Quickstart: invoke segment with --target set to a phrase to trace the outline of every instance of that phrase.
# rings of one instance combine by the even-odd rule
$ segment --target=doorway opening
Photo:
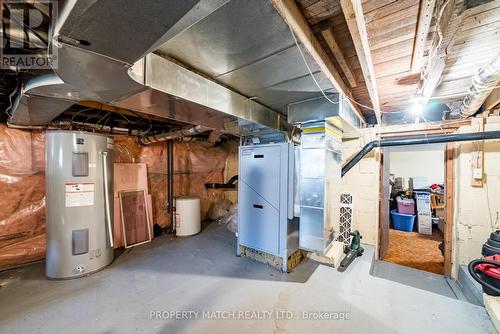
[[[446,223],[450,218],[446,207],[450,204],[446,196],[451,194],[447,186],[452,186],[452,182],[448,182],[447,174],[451,172],[447,159],[449,155],[446,143],[429,145],[394,147],[384,149],[381,170],[381,202],[379,236],[379,259],[388,262],[440,275],[449,275],[449,267],[451,267],[451,234]]]

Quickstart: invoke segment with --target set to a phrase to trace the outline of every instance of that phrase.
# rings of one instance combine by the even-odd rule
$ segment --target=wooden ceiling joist
[[[446,64],[447,50],[449,46],[453,44],[456,34],[460,27],[463,17],[463,12],[460,7],[464,4],[459,1],[453,0],[449,0],[449,2],[445,2],[446,6],[443,10],[438,23],[441,28],[436,28],[441,30],[441,37],[436,33],[438,40],[436,49],[430,51],[433,56],[429,60],[424,79],[421,89],[422,95],[425,99],[431,97],[439,83]]]
[[[421,0],[419,12],[419,16],[415,41],[413,49],[412,62],[412,73],[416,73],[420,72],[423,62],[424,53],[426,45],[428,35],[430,28],[436,0]]]
[[[487,112],[489,113],[495,109],[499,109],[497,107],[500,103],[500,88],[495,88],[486,99],[483,105],[483,109]]]
[[[287,23],[297,38],[315,61],[336,90],[348,97],[346,101],[355,112],[362,123],[367,123],[359,107],[351,101],[353,98],[350,90],[346,84],[316,37],[301,11],[300,10],[294,0],[270,0],[273,6]]]
[[[321,32],[322,35],[340,66],[346,77],[351,87],[357,87],[357,83],[355,77],[350,68],[345,58],[343,53],[338,44],[329,27]]]
[[[378,124],[381,124],[381,114],[379,98],[374,70],[368,38],[361,1],[362,0],[340,0],[341,6],[348,25],[361,66],[370,97]]]

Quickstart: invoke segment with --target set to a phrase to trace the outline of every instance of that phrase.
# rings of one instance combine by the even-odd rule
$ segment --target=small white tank
[[[176,212],[175,216],[176,236],[188,236],[196,234],[201,231],[201,213],[200,198],[193,196],[186,196],[184,197],[176,197],[174,205]]]

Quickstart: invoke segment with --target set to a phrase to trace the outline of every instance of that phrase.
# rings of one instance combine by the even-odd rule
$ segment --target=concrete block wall
[[[354,202],[353,213],[353,229],[359,230],[363,237],[362,242],[373,245],[377,245],[378,235],[379,213],[379,187],[380,169],[379,150],[374,150],[350,170],[341,180],[341,193],[352,193]],[[344,141],[342,145],[342,158],[344,163],[353,155],[357,153],[364,145],[378,138],[376,129],[372,128],[361,129],[361,135],[359,139]]]
[[[452,276],[456,277],[459,264],[467,264],[470,260],[480,257],[482,244],[486,241],[492,231],[500,228],[500,218],[497,218],[500,213],[500,140],[484,141],[484,187],[471,187],[472,176],[471,165],[471,153],[477,150],[477,146],[473,143],[465,143],[455,144],[455,210],[453,257]],[[485,126],[485,131],[500,130],[500,117],[490,117]],[[473,131],[470,126],[460,127],[459,132],[464,133]]]

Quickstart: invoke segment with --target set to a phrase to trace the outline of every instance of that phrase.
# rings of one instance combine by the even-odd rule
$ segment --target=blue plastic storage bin
[[[413,230],[414,223],[415,219],[415,215],[398,213],[397,210],[391,210],[391,216],[393,225],[395,229],[402,231],[412,232]]]

